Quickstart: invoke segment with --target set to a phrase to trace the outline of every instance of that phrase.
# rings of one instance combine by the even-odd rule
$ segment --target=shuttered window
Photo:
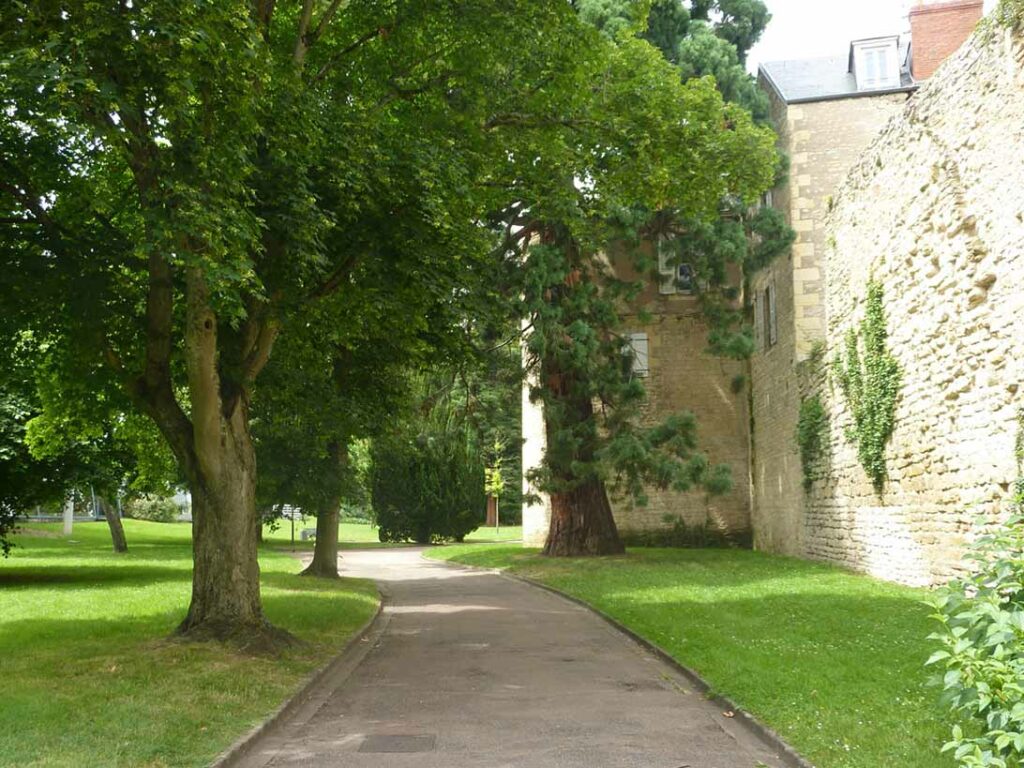
[[[623,352],[631,361],[630,370],[633,376],[644,377],[649,376],[649,342],[647,333],[637,332],[627,334]]]
[[[764,323],[765,329],[764,336],[766,349],[777,344],[777,320],[776,297],[775,287],[773,283],[767,286],[764,292]]]

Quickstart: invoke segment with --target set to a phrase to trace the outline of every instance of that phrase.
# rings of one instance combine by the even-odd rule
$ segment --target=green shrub
[[[486,506],[484,465],[482,455],[467,432],[456,430],[421,436],[413,440],[390,439],[376,441],[371,451],[370,479],[372,504],[381,541],[413,541],[426,544],[449,540],[459,541],[482,524]]]
[[[129,500],[125,505],[125,515],[130,518],[167,523],[176,521],[182,510],[172,498],[146,494]]]
[[[1024,486],[1018,481],[1014,516],[995,531],[978,539],[971,548],[967,559],[975,566],[970,576],[954,582],[933,600],[934,617],[941,625],[941,630],[930,636],[943,645],[927,662],[944,670],[941,680],[945,699],[960,721],[953,727],[952,738],[943,748],[944,753],[952,751],[961,768],[1018,768],[1024,765],[1024,517],[1021,513],[1024,500]]]
[[[1003,26],[1014,29],[1024,26],[1024,0],[1001,0],[994,14],[993,15],[997,22]]]

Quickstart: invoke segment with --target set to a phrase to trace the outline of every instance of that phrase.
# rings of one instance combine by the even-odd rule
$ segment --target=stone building
[[[982,13],[981,0],[924,3],[910,11],[911,39],[890,36],[857,41],[835,58],[763,64],[758,79],[769,95],[781,146],[792,160],[788,180],[766,201],[783,212],[798,236],[790,252],[752,278],[750,286],[758,348],[750,363],[750,404],[728,395],[729,373],[714,374],[719,361],[701,359],[705,330],[687,298],[647,295],[655,320],[643,329],[650,348],[650,389],[653,408],[693,407],[702,426],[701,439],[733,464],[735,479],[750,478],[723,509],[704,510],[710,523],[718,516],[735,530],[749,524],[759,549],[831,561],[904,583],[925,584],[944,580],[958,566],[962,546],[977,515],[1000,515],[1016,472],[1013,447],[1021,405],[1024,350],[1024,45],[1021,34],[986,21],[964,46]],[[903,374],[893,436],[887,448],[888,481],[879,495],[861,467],[848,429],[852,420],[828,364],[861,317],[869,277],[884,282],[890,348]],[[813,463],[811,489],[805,490],[795,435],[802,399],[819,396],[828,416],[821,456]],[[698,521],[701,500],[663,498],[652,511],[616,511],[622,528],[657,525],[664,510],[677,510]]]
[[[611,499],[617,525],[623,533],[665,527],[670,520],[681,520],[690,528],[706,527],[741,537],[750,535],[749,438],[749,413],[746,394],[733,388],[733,381],[745,372],[743,364],[707,354],[708,330],[690,283],[686,265],[670,268],[662,264],[660,283],[648,283],[627,314],[623,314],[624,331],[634,351],[634,374],[644,377],[648,396],[647,410],[653,418],[691,410],[697,418],[700,446],[713,464],[728,463],[736,481],[731,493],[713,498],[702,492],[681,493],[651,489],[647,505],[636,506],[622,499]],[[523,472],[540,462],[544,445],[544,423],[541,408],[529,401],[528,386],[523,389]],[[532,547],[544,544],[551,512],[544,496],[538,494],[540,502],[523,505],[524,542]],[[613,260],[616,273],[623,280],[638,279],[626,260]],[[524,494],[532,491],[524,476]]]
[[[1024,374],[1024,43],[1021,33],[987,23],[933,76],[860,155],[832,197],[823,223],[824,250],[818,254],[823,280],[824,352],[820,360],[807,360],[786,377],[787,390],[799,396],[819,395],[829,417],[822,456],[815,463],[811,488],[768,512],[755,506],[758,543],[763,547],[836,562],[911,585],[946,580],[960,565],[961,548],[979,516],[994,520],[1005,511],[1017,471],[1014,454]],[[886,451],[888,479],[879,495],[860,466],[850,437],[851,413],[826,364],[863,316],[867,284],[872,277],[884,285],[889,349],[903,372],[893,434]],[[754,394],[774,395],[779,383],[763,379]]]

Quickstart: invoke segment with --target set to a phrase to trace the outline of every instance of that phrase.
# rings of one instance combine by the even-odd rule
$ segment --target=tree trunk
[[[273,628],[264,616],[261,602],[256,527],[260,524],[255,505],[256,459],[249,427],[248,396],[244,381],[225,381],[220,376],[216,318],[204,276],[195,266],[186,270],[185,359],[191,408],[190,418],[184,416],[164,376],[161,389],[154,393],[158,420],[188,478],[193,502],[193,574],[191,604],[178,632],[191,639],[229,641],[250,652],[273,652],[294,641],[289,633]]]
[[[118,553],[123,553],[128,551],[127,543],[121,518],[115,505],[110,504],[105,497],[99,497],[99,503],[111,534],[112,542],[114,551]]]
[[[316,535],[313,558],[309,566],[303,571],[303,575],[327,578],[338,578],[338,528],[341,499],[338,498],[328,506],[320,510],[317,515],[316,528]]]
[[[261,603],[256,531],[259,521],[255,504],[255,455],[249,431],[245,404],[239,404],[233,417],[221,421],[221,439],[196,455],[201,471],[200,481],[192,486],[193,577],[191,602],[187,615],[177,632],[193,639],[210,639],[232,641],[249,650],[259,651],[272,650],[290,641],[290,635],[272,627],[264,616]]]
[[[583,429],[574,456],[556,471],[561,486],[570,488],[550,493],[551,513],[549,533],[542,553],[547,556],[586,556],[622,554],[625,550],[618,533],[604,483],[598,476],[590,475],[580,482],[575,467],[593,465],[595,456],[594,435],[588,435],[589,429]],[[560,429],[580,430],[581,426],[591,425],[596,417],[592,400],[574,393],[573,378],[559,372],[553,366],[547,370],[548,388],[566,407],[559,409],[567,423],[556,424],[551,421],[546,408],[545,419],[549,447],[558,443],[555,433]]]
[[[599,478],[591,477],[568,492],[559,492],[550,494],[551,516],[549,532],[543,552],[546,556],[585,556],[622,554],[625,550],[619,536],[605,488]]]
[[[316,537],[313,560],[302,574],[327,578],[338,578],[338,528],[342,496],[342,489],[349,460],[347,441],[336,439],[330,446],[330,467],[326,471],[326,481],[333,480],[333,497],[317,513]]]

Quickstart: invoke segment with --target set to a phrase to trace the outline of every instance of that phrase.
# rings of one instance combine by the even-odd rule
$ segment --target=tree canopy
[[[530,238],[557,236],[573,246],[557,261],[530,254],[529,285],[557,286],[577,270],[570,254],[596,252],[634,211],[671,209],[698,218],[712,217],[724,195],[751,198],[771,177],[771,139],[742,109],[724,104],[711,79],[682,83],[677,69],[634,32],[643,32],[644,8],[628,22],[630,32],[602,34],[566,4],[529,0],[512,4],[469,1],[200,0],[13,0],[0,9],[0,294],[0,338],[29,334],[47,356],[47,374],[69,415],[101,402],[109,412],[146,416],[164,438],[193,496],[193,600],[180,630],[192,636],[275,643],[284,640],[262,617],[256,554],[257,453],[251,418],[271,441],[278,425],[308,421],[309,406],[321,401],[341,433],[366,427],[336,408],[337,383],[358,409],[391,365],[447,349],[461,321],[489,297],[480,276],[497,257],[507,269]],[[742,35],[741,10],[723,2],[714,7]],[[312,435],[303,449],[321,457],[326,432]],[[289,380],[288,360],[317,372]],[[283,368],[266,369],[278,345]]]

